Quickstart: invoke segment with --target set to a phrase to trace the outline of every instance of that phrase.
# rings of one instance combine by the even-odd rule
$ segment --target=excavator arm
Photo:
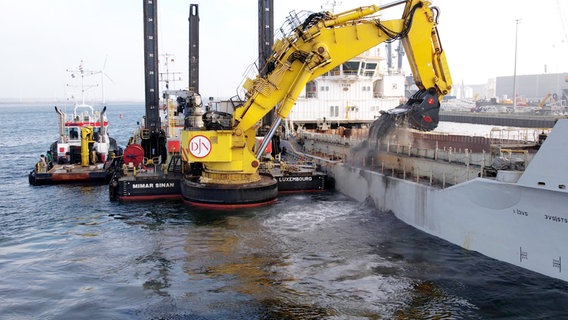
[[[381,7],[375,6],[362,7],[335,15],[327,12],[312,14],[288,35],[276,41],[272,54],[261,73],[254,79],[247,79],[243,86],[247,93],[243,105],[234,110],[231,127],[220,130],[184,131],[182,135],[182,156],[186,161],[203,163],[204,167],[202,181],[226,183],[258,180],[257,168],[260,163],[254,149],[258,122],[275,107],[277,118],[264,141],[268,141],[282,119],[287,117],[306,84],[354,57],[384,42],[399,39],[403,42],[416,84],[419,90],[409,102],[390,111],[398,117],[407,118],[411,126],[424,130],[431,130],[436,127],[440,99],[451,90],[451,80],[445,56],[438,35],[436,17],[428,1],[418,0],[396,1]],[[401,4],[406,4],[401,18],[383,21],[375,13]]]
[[[255,80],[248,79],[243,87],[247,90],[247,102],[234,113],[235,127],[244,131],[250,128],[275,106],[279,104],[276,110],[278,117],[283,119],[287,117],[297,98],[307,83],[359,54],[384,42],[399,39],[403,42],[415,82],[420,91],[433,90],[439,99],[451,90],[451,79],[445,55],[438,35],[436,18],[427,1],[412,0],[414,1],[401,1],[385,6],[388,8],[400,4],[406,3],[402,19],[382,21],[372,15],[384,9],[377,6],[363,7],[335,15],[324,13],[313,14],[289,36],[276,42],[272,56],[268,61],[266,67],[272,69],[265,78],[258,76]]]

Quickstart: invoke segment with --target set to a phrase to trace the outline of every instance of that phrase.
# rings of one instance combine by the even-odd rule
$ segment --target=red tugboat
[[[95,111],[92,106],[84,104],[75,105],[73,114],[68,115],[56,107],[55,109],[59,116],[59,139],[53,143],[45,155],[43,154],[33,170],[29,174],[29,184],[36,185],[74,183],[108,183],[112,174],[112,160],[121,154],[121,150],[114,139],[108,136],[108,121],[106,117],[106,107],[100,112]]]
[[[84,184],[104,184],[109,182],[112,175],[116,158],[122,154],[122,149],[118,147],[114,138],[109,137],[108,132],[109,123],[106,114],[106,106],[100,111],[85,103],[85,90],[84,78],[95,73],[84,69],[82,60],[77,70],[66,70],[71,73],[71,77],[80,80],[81,102],[74,105],[73,113],[69,114],[55,106],[55,110],[59,118],[58,125],[59,137],[41,157],[32,171],[28,174],[29,183],[33,185],[41,185],[75,183]]]

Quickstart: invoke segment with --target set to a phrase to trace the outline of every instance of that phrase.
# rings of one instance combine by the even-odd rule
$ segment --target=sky
[[[0,0],[0,11],[3,17],[0,21],[0,101],[57,100],[81,99],[78,78],[73,79],[67,70],[77,70],[82,61],[84,70],[91,71],[85,79],[85,95],[87,100],[102,101],[144,101],[144,84],[142,0],[22,0],[14,1]],[[432,4],[440,9],[439,30],[441,41],[446,54],[454,83],[483,84],[490,78],[513,75],[515,67],[515,38],[517,38],[516,69],[517,75],[568,72],[568,1],[560,0],[478,0],[474,1],[432,0]],[[171,85],[180,88],[186,87],[188,63],[188,15],[190,3],[198,4],[200,21],[200,92],[203,97],[226,98],[235,95],[244,78],[244,72],[257,58],[257,0],[158,0],[158,34],[160,55],[169,54],[169,70],[183,79]],[[280,27],[290,11],[314,11],[331,10],[330,1],[312,0],[274,0],[275,28]],[[335,13],[371,4],[381,5],[392,1],[376,1],[345,0],[336,2]],[[400,17],[399,9],[385,9],[382,19],[396,19]]]

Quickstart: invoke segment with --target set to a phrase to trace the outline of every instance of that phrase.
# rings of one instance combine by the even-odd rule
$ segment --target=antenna
[[[324,6],[329,7],[331,7],[330,13],[335,13],[335,7],[342,4],[342,2],[341,1],[333,0],[327,0],[325,4],[321,6],[322,10],[324,10]]]
[[[97,85],[85,85],[84,80],[85,76],[94,74],[94,72],[93,71],[85,70],[83,66],[84,61],[82,59],[78,68],[79,69],[73,70],[67,69],[66,71],[71,73],[71,77],[74,79],[78,76],[80,76],[81,84],[81,95],[82,103],[84,106],[85,102],[85,88],[90,88],[99,86]],[[69,86],[71,85],[66,85]]]
[[[164,64],[166,71],[167,72],[163,73],[159,73],[160,77],[160,82],[165,82],[165,87],[167,91],[169,88],[170,80],[174,85],[177,80],[175,76],[182,74],[181,72],[170,72],[169,69],[169,63],[171,62],[175,62],[173,54],[165,53],[166,54],[161,54],[158,56],[166,58]],[[181,76],[180,75],[179,80],[181,80]]]

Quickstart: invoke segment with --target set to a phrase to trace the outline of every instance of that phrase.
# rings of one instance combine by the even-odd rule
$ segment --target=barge
[[[167,199],[181,199],[181,178],[186,169],[181,161],[180,150],[180,144],[181,130],[187,126],[198,126],[201,120],[203,106],[200,95],[196,91],[197,87],[181,90],[169,90],[170,74],[167,69],[165,84],[165,89],[159,90],[159,75],[157,17],[157,1],[144,2],[143,12],[144,16],[144,34],[145,110],[145,114],[134,135],[130,138],[123,156],[115,163],[116,167],[109,185],[109,197],[111,201],[137,201]],[[199,19],[196,4],[191,4],[189,21],[190,25],[190,55],[195,54],[196,46],[191,46],[192,38],[196,40],[195,35]],[[166,66],[169,61],[166,57]]]
[[[544,129],[534,130],[529,139],[520,128],[518,138],[512,139],[492,134],[489,138],[451,135],[434,132],[423,134],[397,132],[381,141],[372,153],[361,153],[360,143],[366,139],[348,139],[337,135],[305,132],[299,134],[305,141],[306,154],[310,154],[336,181],[336,190],[356,200],[371,203],[380,210],[392,212],[397,218],[416,228],[466,249],[478,252],[492,258],[563,281],[568,281],[568,275],[564,272],[568,252],[562,244],[567,242],[568,212],[564,209],[568,199],[568,172],[563,164],[566,152],[564,145],[565,137],[568,133],[568,119],[559,119],[551,130]],[[512,130],[507,130],[506,137],[510,136]],[[330,160],[338,155],[340,159]]]
[[[166,82],[166,88],[161,90],[161,101],[158,95],[158,71],[157,26],[153,17],[157,13],[156,1],[144,4],[145,26],[145,36],[146,112],[139,128],[129,142],[122,157],[115,164],[114,172],[109,185],[109,196],[111,200],[128,201],[167,199],[178,199],[182,198],[191,204],[204,206],[237,202],[247,206],[274,202],[278,193],[323,191],[332,188],[333,184],[325,173],[318,171],[314,165],[290,160],[273,162],[256,161],[265,168],[257,181],[229,186],[226,190],[221,190],[220,184],[210,184],[200,179],[203,167],[198,158],[194,161],[188,161],[187,156],[190,144],[185,143],[185,160],[184,156],[184,146],[181,140],[182,132],[196,132],[204,129],[206,123],[213,127],[221,126],[227,113],[218,112],[206,113],[198,89],[198,80],[197,67],[190,61],[190,74],[189,89],[177,90],[169,90]],[[189,49],[191,57],[198,57],[198,16],[197,5],[193,4],[190,7],[190,42]]]
[[[109,184],[109,197],[111,201],[140,201],[166,199],[181,199],[181,180],[184,170],[180,154],[180,131],[184,125],[184,111],[189,99],[191,104],[200,103],[199,96],[184,90],[164,92],[164,102],[159,111],[161,127],[156,144],[149,142],[149,130],[143,122],[130,139],[122,157],[116,163],[116,168]]]

